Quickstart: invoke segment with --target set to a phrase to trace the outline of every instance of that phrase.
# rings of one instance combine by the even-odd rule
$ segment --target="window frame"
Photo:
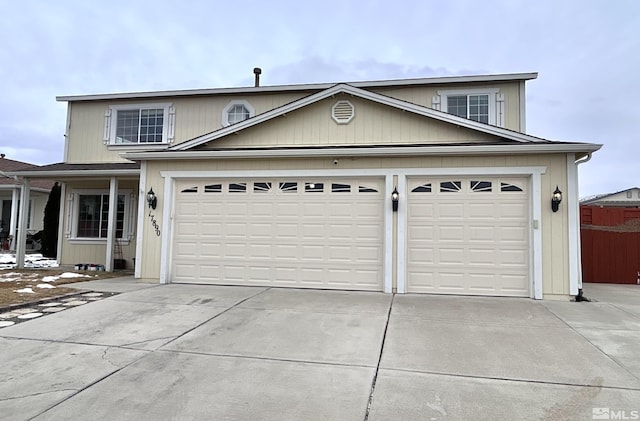
[[[134,149],[151,149],[159,147],[163,147],[172,142],[174,137],[175,115],[175,109],[172,103],[139,103],[137,104],[121,104],[109,105],[105,114],[104,143],[111,148]],[[162,141],[158,142],[139,142],[140,129],[138,135],[138,142],[124,143],[119,143],[116,138],[118,119],[118,113],[124,111],[132,111],[153,110],[156,109],[163,109]]]
[[[69,218],[67,224],[67,238],[70,243],[99,244],[106,244],[108,238],[104,237],[82,237],[78,236],[78,226],[80,214],[80,196],[87,195],[92,195],[109,196],[109,189],[74,189],[70,195],[71,199],[69,210]],[[124,204],[122,237],[116,237],[117,241],[125,245],[129,243],[133,237],[134,221],[134,217],[133,212],[136,207],[134,202],[135,198],[131,189],[122,189],[117,192],[117,196],[124,196]]]
[[[468,116],[469,104],[469,97],[471,96],[488,95],[488,123],[483,123],[476,120],[473,120],[467,117],[468,120],[477,122],[481,124],[488,124],[502,127],[501,122],[497,120],[497,100],[500,89],[498,88],[480,88],[476,89],[444,90],[438,90],[436,94],[440,96],[440,110],[444,112],[448,113],[448,97],[461,96],[467,96],[467,114]]]
[[[225,127],[240,123],[255,116],[255,110],[253,106],[249,102],[245,100],[233,100],[226,105],[222,111],[222,125]],[[232,109],[239,105],[244,106],[247,111],[248,111],[249,115],[247,119],[233,123],[229,122],[229,115]]]

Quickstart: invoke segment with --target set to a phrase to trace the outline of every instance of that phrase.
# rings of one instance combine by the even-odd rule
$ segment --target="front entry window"
[[[84,238],[106,238],[108,229],[109,194],[80,194],[78,198],[78,208],[77,237]],[[123,238],[125,207],[125,195],[121,194],[118,197],[118,202],[116,206],[116,238]]]

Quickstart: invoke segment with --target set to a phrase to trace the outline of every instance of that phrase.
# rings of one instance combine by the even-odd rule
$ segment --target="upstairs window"
[[[447,100],[447,112],[461,117],[488,124],[489,120],[489,102],[488,95],[456,95],[454,96],[449,96]]]
[[[235,124],[241,122],[254,116],[256,111],[254,109],[247,101],[241,100],[239,101],[233,101],[228,104],[223,110],[222,121],[223,126],[227,126]]]
[[[126,145],[130,146],[169,143],[173,138],[174,110],[171,104],[146,104],[142,105],[122,105],[110,106],[105,114],[104,142],[110,145]]]
[[[498,89],[471,89],[467,90],[456,90],[438,91],[438,96],[434,97],[434,107],[453,115],[482,123],[495,125],[503,127],[504,123],[504,106],[503,101],[504,95],[500,94]]]

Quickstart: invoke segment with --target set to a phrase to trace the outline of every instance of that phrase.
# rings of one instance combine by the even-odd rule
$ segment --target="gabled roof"
[[[246,87],[202,89],[174,90],[146,92],[119,93],[84,95],[58,96],[55,100],[68,102],[106,100],[154,98],[211,95],[251,94],[260,93],[289,92],[309,92],[325,90],[335,85],[337,83],[316,83],[314,84],[300,84]],[[470,83],[520,81],[536,79],[538,75],[535,71],[528,73],[520,73],[485,75],[457,76],[422,78],[369,81],[360,81],[348,82],[349,85],[360,88],[372,88],[406,86],[420,86],[457,83]]]
[[[591,196],[583,199],[580,202],[581,205],[586,205],[596,203],[603,201],[606,201],[607,198],[612,197],[616,195],[630,191],[640,191],[640,187],[633,187],[612,193],[608,193]],[[624,201],[617,201],[620,202],[626,202]],[[637,201],[639,200],[634,200]]]
[[[396,99],[347,84],[337,84],[327,89],[253,117],[236,124],[219,129],[173,146],[166,150],[171,151],[185,151],[226,136],[240,131],[294,111],[327,98],[340,94],[347,94],[405,111],[430,118],[503,138],[507,140],[524,143],[550,143],[550,141],[518,132],[486,124],[463,118],[427,107]]]
[[[9,187],[20,186],[22,185],[21,181],[17,180],[12,177],[14,171],[31,170],[38,167],[37,165],[10,159],[3,156],[0,159],[0,187],[8,188]],[[49,191],[55,183],[51,181],[41,180],[32,183],[30,188]]]

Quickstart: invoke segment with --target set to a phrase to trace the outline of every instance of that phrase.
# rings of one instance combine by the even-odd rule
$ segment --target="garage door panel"
[[[468,228],[469,238],[469,242],[473,243],[474,242],[494,243],[498,237],[496,227],[492,226],[478,226],[471,223]]]
[[[460,202],[453,202],[451,203],[440,203],[436,205],[437,211],[437,218],[441,220],[454,219],[459,220],[464,218],[464,203]]]
[[[474,219],[493,220],[496,216],[496,208],[495,204],[491,203],[474,203],[467,205],[468,211],[468,218],[473,220]]]
[[[254,217],[269,217],[273,215],[273,207],[274,207],[272,203],[254,203],[250,205],[251,209],[251,215]]]
[[[463,227],[454,225],[439,225],[438,228],[438,238],[440,241],[444,241],[461,242],[465,240],[465,231]]]
[[[426,204],[416,203],[409,207],[408,212],[408,217],[413,220],[413,218],[425,218],[431,220],[434,216],[434,204]]]
[[[220,217],[223,213],[223,209],[222,205],[218,202],[204,202],[200,203],[200,214],[204,217]],[[193,214],[194,218],[197,214],[197,211]],[[181,212],[180,208],[178,211]]]
[[[198,282],[241,285],[263,285],[375,290],[382,290],[383,234],[383,193],[367,191],[360,193],[359,185],[380,186],[384,184],[371,178],[364,181],[342,179],[334,183],[330,180],[315,180],[315,190],[311,191],[310,186],[300,181],[282,179],[262,182],[247,180],[193,180],[177,184],[172,253],[172,280],[178,282]],[[218,266],[216,277],[205,274],[202,267],[208,262],[215,262]]]
[[[437,250],[437,260],[439,264],[446,265],[465,265],[465,259],[464,261],[465,254],[462,248],[449,248],[439,247]]]
[[[302,253],[302,258],[309,261],[321,261],[325,260],[324,251],[325,246],[309,245],[304,245],[301,247]]]
[[[495,251],[490,249],[477,249],[469,248],[469,265],[482,265],[486,266],[491,267],[495,264]]]
[[[407,291],[429,293],[529,296],[529,208],[526,178],[480,177],[456,178],[456,184],[445,178],[432,177],[408,181],[409,186],[434,186],[431,190],[424,188],[408,192],[407,227]],[[519,186],[524,192],[502,191],[503,183]],[[426,217],[430,209],[434,209],[433,218]]]

